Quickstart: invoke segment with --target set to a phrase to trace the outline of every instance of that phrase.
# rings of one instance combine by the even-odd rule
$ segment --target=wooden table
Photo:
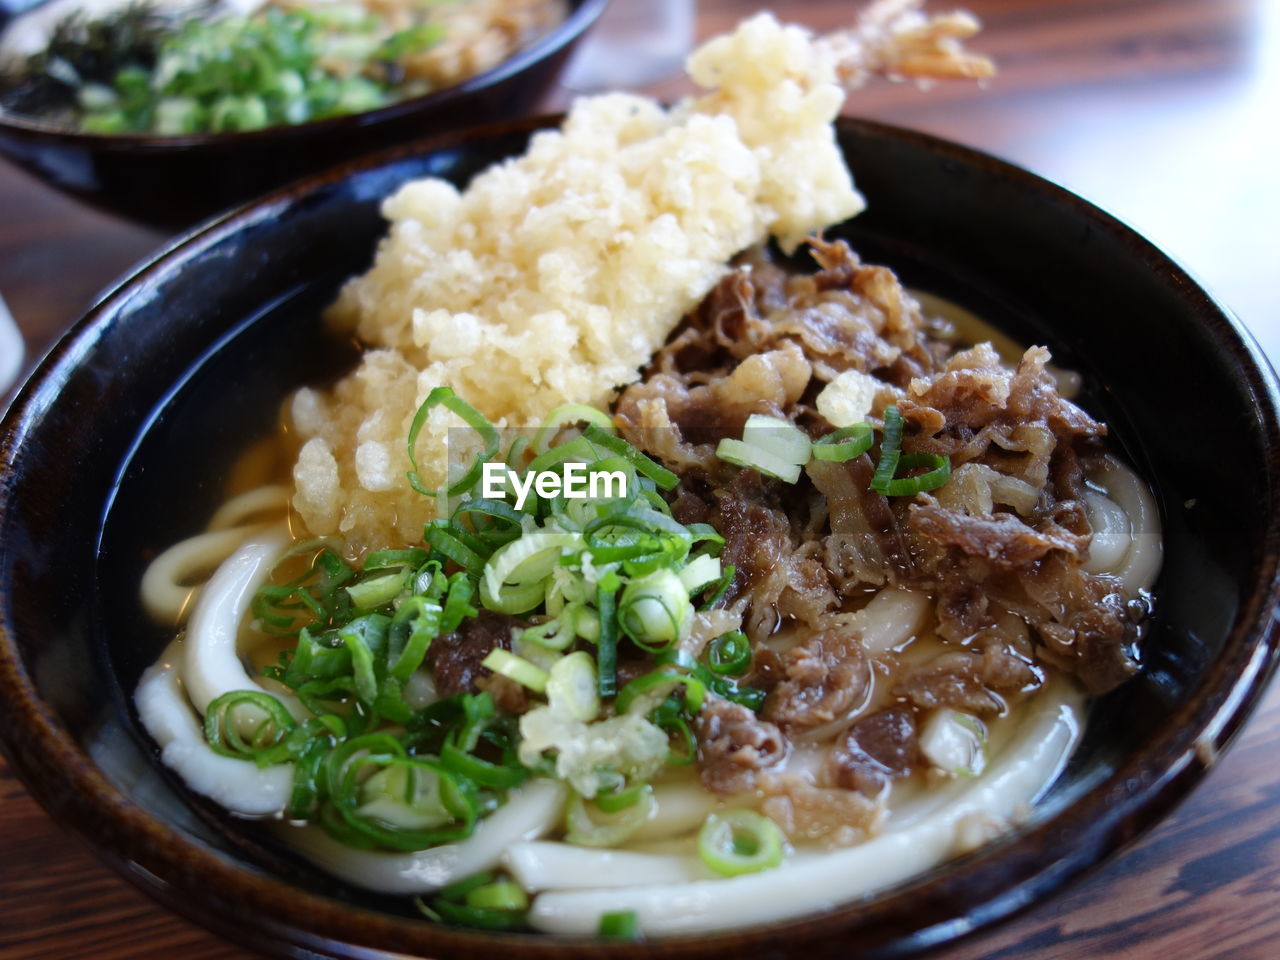
[[[860,92],[849,103],[852,112],[932,132],[1009,158],[1069,187],[1134,225],[1184,263],[1247,322],[1270,356],[1280,357],[1280,316],[1274,306],[1280,217],[1280,127],[1280,3],[1275,0],[982,0],[969,4],[988,27],[977,47],[999,58],[1003,73],[989,88],[882,86]],[[1280,958],[1280,688],[1275,688],[1232,751],[1182,809],[1131,850],[1058,898],[939,954],[949,960],[1108,958],[1192,960]],[[84,846],[48,821],[0,760],[0,958],[223,960],[247,954],[165,912],[95,862]],[[83,209],[0,163],[0,286],[35,356],[40,354],[110,281],[162,242],[162,236]],[[849,0],[779,0],[773,7],[785,18],[820,28],[835,27],[848,15]],[[756,6],[755,0],[703,0],[696,13],[699,38],[723,31]],[[613,13],[587,44],[624,43],[633,32],[638,0],[617,0]],[[663,96],[681,91],[678,80],[651,84]],[[560,109],[570,93],[560,89],[546,106]]]

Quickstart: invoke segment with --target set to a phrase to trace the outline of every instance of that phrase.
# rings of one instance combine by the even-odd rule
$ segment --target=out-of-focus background
[[[998,59],[1001,75],[982,89],[962,83],[921,90],[908,84],[876,84],[849,98],[848,112],[937,134],[991,152],[1058,182],[1126,221],[1178,259],[1247,324],[1272,358],[1280,358],[1280,314],[1275,306],[1280,240],[1280,0],[974,0],[965,4],[986,26],[972,46]],[[1280,723],[1280,697],[1274,691],[1231,755],[1179,812],[1124,857],[1104,867],[1068,894],[941,954],[946,960],[1107,958],[1200,960],[1280,957]],[[0,760],[0,958],[225,960],[245,954],[153,905],[102,867],[42,814]],[[22,363],[0,317],[0,376],[8,364],[27,369],[110,282],[169,238],[86,209],[0,160],[0,292],[27,342]],[[620,86],[674,98],[687,89],[679,74],[683,55],[697,41],[724,31],[761,5],[751,0],[615,0],[543,107],[561,110],[575,93]],[[857,5],[849,0],[780,0],[770,6],[781,18],[825,31],[847,23]]]

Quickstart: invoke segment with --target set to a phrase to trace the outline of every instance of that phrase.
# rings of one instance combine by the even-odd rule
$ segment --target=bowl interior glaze
[[[354,890],[300,863],[262,829],[235,823],[175,785],[137,725],[127,694],[169,637],[140,611],[136,584],[149,557],[201,527],[220,499],[229,462],[255,438],[271,429],[280,403],[299,384],[328,382],[354,361],[351,349],[322,335],[319,314],[345,278],[366,268],[384,227],[377,205],[402,182],[429,174],[462,182],[493,161],[517,153],[543,119],[410,147],[304,183],[239,212],[165,251],[100,303],[55,349],[12,407],[0,436],[0,685],[0,730],[15,768],[50,812],[86,835],[126,876],[174,908],[239,941],[282,955],[375,956],[386,950],[424,956],[485,956],[502,944],[520,959],[578,952],[552,937],[482,935],[437,929],[413,917],[407,905]],[[1274,375],[1240,326],[1170,261],[1124,226],[1055,186],[986,156],[924,136],[867,122],[842,120],[838,132],[870,209],[838,230],[866,260],[889,265],[909,284],[952,298],[1024,342],[1046,343],[1059,363],[1085,375],[1084,406],[1111,424],[1116,444],[1156,488],[1167,554],[1140,678],[1093,705],[1083,745],[1028,826],[996,844],[859,904],[727,936],[674,939],[648,949],[667,957],[846,955],[852,937],[869,957],[903,956],[1006,915],[1053,890],[1145,830],[1195,783],[1249,713],[1276,663],[1277,401]],[[622,944],[580,950],[632,955],[643,948]]]

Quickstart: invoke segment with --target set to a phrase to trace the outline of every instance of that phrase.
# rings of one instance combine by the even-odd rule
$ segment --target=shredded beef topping
[[[1036,658],[1076,675],[1095,693],[1115,686],[1131,674],[1138,623],[1108,580],[1082,572],[1091,534],[1080,496],[1087,467],[1098,459],[1106,427],[1059,394],[1046,349],[1033,346],[1011,370],[987,343],[957,351],[929,335],[918,306],[886,269],[862,264],[843,242],[812,244],[820,272],[808,276],[789,274],[757,251],[744,256],[657,356],[645,381],[625,390],[617,406],[623,434],[675,470],[700,494],[682,494],[673,507],[682,517],[707,519],[726,537],[725,560],[740,570],[725,603],[745,605],[744,626],[757,645],[787,620],[798,620],[818,631],[844,597],[856,597],[871,587],[893,584],[928,590],[939,598],[939,635],[956,643],[990,623],[990,601],[1021,615],[1037,634]],[[747,415],[758,412],[789,419],[816,435],[830,428],[812,404],[825,383],[848,369],[873,375],[884,384],[873,412],[895,402],[908,425],[903,450],[950,457],[954,481],[932,495],[888,499],[868,489],[876,451],[843,464],[813,461],[795,489],[726,464],[714,456],[714,442],[739,433]],[[979,689],[951,700],[996,703]]]
[[[790,839],[797,841],[822,841],[831,846],[848,845],[862,841],[878,830],[886,808],[859,792],[815,786],[800,775],[765,774],[760,777],[760,789],[766,795],[760,809],[783,830]]]
[[[915,531],[941,544],[956,548],[967,555],[983,559],[998,567],[1011,568],[1028,567],[1053,550],[1060,550],[1080,560],[1089,538],[1075,535],[1050,522],[1044,530],[1035,530],[1011,513],[1000,513],[988,517],[974,516],[958,511],[941,508],[926,495],[922,495],[923,503],[912,504],[909,511],[909,522]]]
[[[788,743],[776,725],[759,719],[745,707],[713,695],[706,700],[695,722],[695,731],[698,742],[698,763],[702,784],[717,794],[730,795],[749,791],[755,788],[757,772],[775,765],[784,759],[788,751]]]
[[[483,609],[475,619],[465,621],[458,630],[434,639],[428,649],[425,662],[433,677],[436,689],[441,697],[447,697],[460,693],[473,693],[478,691],[477,681],[491,677],[491,672],[480,664],[494,648],[510,649],[512,627],[521,625],[517,618]],[[508,691],[502,690],[496,696],[507,698]]]
[[[856,639],[850,634],[825,633],[813,637],[789,651],[782,658],[785,678],[769,693],[761,715],[778,724],[781,729],[792,735],[814,729],[846,715],[860,704],[865,695],[870,676],[867,659]]]
[[[719,608],[754,644],[749,684],[768,693],[759,716],[714,698],[698,718],[702,780],[718,793],[764,790],[767,810],[794,836],[830,838],[837,821],[856,833],[875,823],[873,798],[917,767],[916,724],[927,711],[947,706],[981,716],[994,716],[1043,683],[1049,668],[1074,674],[1091,693],[1106,692],[1133,675],[1145,612],[1111,579],[1084,571],[1092,534],[1082,496],[1089,473],[1102,461],[1106,428],[1061,394],[1046,350],[1033,346],[1012,367],[987,343],[961,350],[941,336],[889,270],[862,263],[843,242],[812,242],[816,274],[791,274],[758,250],[746,253],[656,356],[642,381],[623,390],[616,409],[622,435],[681,475],[682,484],[670,507],[680,523],[711,523],[725,539],[721,560],[738,571]],[[872,377],[870,419],[877,427],[888,403],[905,417],[904,452],[943,455],[951,460],[951,482],[929,494],[888,498],[870,490],[879,447],[846,462],[812,460],[795,485],[723,462],[714,453],[719,439],[740,437],[746,418],[755,412],[789,420],[815,438],[833,429],[816,405],[825,385],[848,370]],[[886,586],[904,587],[934,598],[931,632],[943,646],[931,659],[867,652],[849,617],[871,593]],[[829,723],[842,730],[821,768],[821,785],[775,770],[791,738],[822,738]],[[707,629],[688,641],[701,649]]]
[[[906,707],[890,707],[858,720],[837,743],[829,755],[826,764],[826,775],[832,785],[849,790],[856,790],[872,798],[878,797],[891,780],[908,776],[915,768],[918,751],[914,713]]]

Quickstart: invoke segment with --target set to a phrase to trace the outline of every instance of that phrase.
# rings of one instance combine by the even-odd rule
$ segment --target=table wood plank
[[[987,24],[978,46],[1001,60],[1002,74],[984,90],[957,84],[923,92],[910,85],[881,85],[850,99],[849,112],[921,129],[996,153],[1064,183],[1130,222],[1182,260],[1240,313],[1272,356],[1280,356],[1280,317],[1271,302],[1280,196],[1274,181],[1280,158],[1275,119],[1280,105],[1280,2],[1242,0],[977,0],[969,5]],[[1187,803],[1143,840],[1063,895],[937,954],[946,960],[1270,960],[1280,952],[1280,688],[1273,689],[1239,741]],[[86,846],[47,819],[0,759],[0,960],[168,960],[228,960],[249,955],[161,909],[93,859]],[[161,235],[88,211],[0,162],[0,289],[28,340],[33,358],[48,347],[109,283],[164,240]],[[826,30],[848,17],[849,0],[781,0],[772,6],[785,18]],[[758,5],[752,0],[703,0],[696,13],[699,38],[723,31]],[[620,0],[616,11],[588,43],[615,43],[627,34]],[[650,91],[670,98],[686,89],[678,80],[659,80]],[[562,107],[570,93],[560,90],[547,107]]]

